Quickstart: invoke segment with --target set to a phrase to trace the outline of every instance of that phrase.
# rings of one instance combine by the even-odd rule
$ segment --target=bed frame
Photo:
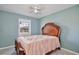
[[[60,30],[60,26],[56,25],[58,24],[52,23],[47,23],[42,27],[41,31],[42,29],[42,35],[44,35],[55,36],[59,38],[60,43],[61,43],[60,39],[60,35],[61,31]],[[15,40],[15,46],[16,54],[19,55],[25,55],[24,50],[23,50],[21,45],[19,45],[21,44],[16,41],[18,40]],[[60,49],[60,47],[57,48]],[[19,49],[20,48],[22,49]]]

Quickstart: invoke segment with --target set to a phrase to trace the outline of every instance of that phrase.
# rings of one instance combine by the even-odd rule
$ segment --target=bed
[[[42,35],[35,35],[27,36],[23,37],[23,36],[18,37],[15,41],[15,49],[17,54],[20,55],[45,55],[46,53],[50,53],[49,52],[58,48],[60,49],[60,31],[61,33],[60,28],[57,24],[53,23],[47,23],[42,27],[41,31],[42,29]]]

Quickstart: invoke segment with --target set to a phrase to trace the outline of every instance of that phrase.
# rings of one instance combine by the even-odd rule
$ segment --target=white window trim
[[[29,23],[29,34],[27,35],[31,35],[31,20],[25,19],[20,18],[18,22],[18,37],[20,34],[20,24],[19,26],[20,21],[24,21]]]

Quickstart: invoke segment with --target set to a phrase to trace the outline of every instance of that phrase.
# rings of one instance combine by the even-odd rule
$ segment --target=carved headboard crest
[[[58,24],[52,23],[46,23],[42,28],[42,34],[45,35],[55,36],[59,37],[60,35],[60,26],[56,25]]]

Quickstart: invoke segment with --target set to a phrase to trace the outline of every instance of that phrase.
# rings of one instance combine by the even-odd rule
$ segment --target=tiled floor
[[[58,50],[56,50],[50,53],[49,55],[76,55],[74,54],[69,52],[62,49]],[[10,49],[6,49],[0,50],[0,55],[16,55],[15,49],[13,48],[8,48]]]

